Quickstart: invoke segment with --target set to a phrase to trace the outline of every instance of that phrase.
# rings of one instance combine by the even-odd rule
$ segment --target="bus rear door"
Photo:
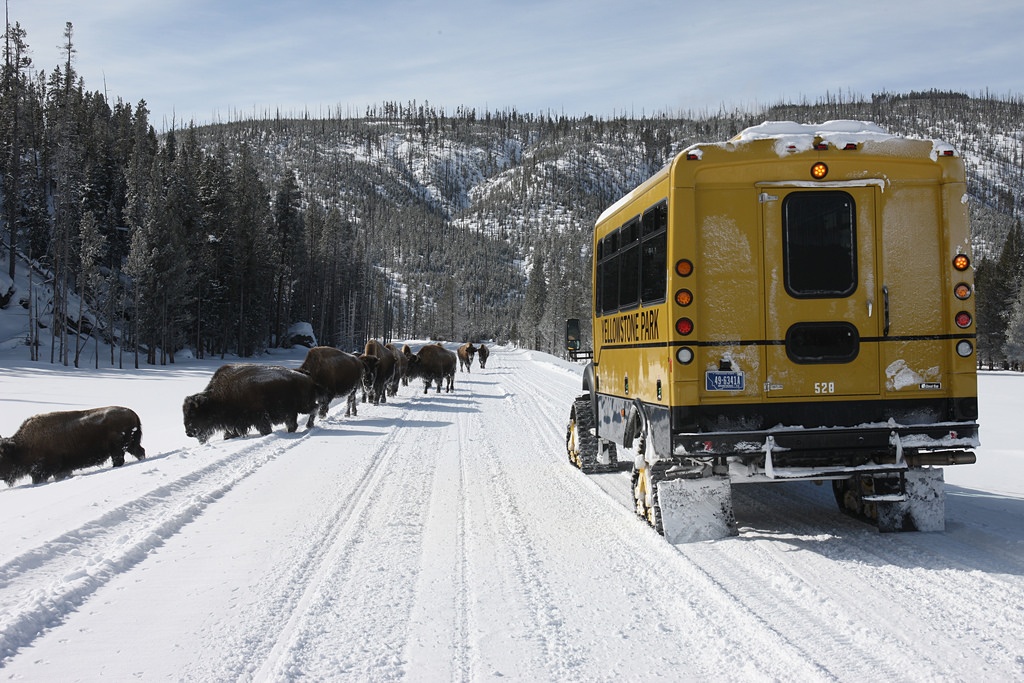
[[[764,392],[767,399],[781,398],[877,395],[880,391],[878,342],[881,316],[875,271],[876,231],[874,186],[842,183],[820,188],[771,185],[759,188],[764,230],[766,359]]]

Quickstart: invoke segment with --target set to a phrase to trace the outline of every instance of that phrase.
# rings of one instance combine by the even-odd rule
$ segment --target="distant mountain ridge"
[[[815,103],[781,104],[750,112],[733,111],[698,120],[664,116],[608,119],[462,110],[451,116],[426,104],[385,104],[362,119],[250,120],[199,128],[204,144],[223,143],[235,151],[244,144],[258,150],[260,168],[270,184],[289,168],[296,172],[306,198],[340,206],[368,236],[373,259],[404,285],[416,283],[428,300],[449,281],[458,289],[452,331],[457,337],[494,336],[525,340],[517,311],[522,314],[531,264],[542,262],[547,283],[546,297],[534,322],[540,328],[543,351],[558,351],[558,323],[566,317],[588,317],[590,228],[601,211],[693,143],[726,140],[745,128],[769,120],[812,122],[841,119],[871,120],[895,134],[942,139],[960,150],[966,162],[977,255],[996,256],[1006,235],[1024,211],[1024,105],[1019,98],[976,98],[953,92],[929,91],[878,95],[862,100],[827,97]],[[421,258],[425,252],[437,256],[433,261]]]

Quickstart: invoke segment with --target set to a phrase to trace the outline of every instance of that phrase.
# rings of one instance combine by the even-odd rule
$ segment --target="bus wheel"
[[[634,465],[631,481],[636,514],[643,519],[660,534],[664,534],[662,522],[661,510],[658,498],[658,490],[657,483],[663,477],[666,463],[656,463],[652,465],[648,464],[640,469]]]
[[[839,509],[845,514],[866,521],[873,521],[864,507],[862,484],[860,477],[855,476],[848,479],[832,480],[833,493]]]
[[[594,433],[594,415],[589,395],[585,395],[576,399],[571,410],[566,439],[567,456],[571,463],[585,473],[603,472],[617,469],[617,456],[614,444],[600,439]]]
[[[911,469],[900,475],[855,475],[848,480],[833,480],[833,491],[840,510],[849,515],[875,525],[882,532],[905,531],[941,531],[945,530],[944,493],[944,481],[942,468]]]

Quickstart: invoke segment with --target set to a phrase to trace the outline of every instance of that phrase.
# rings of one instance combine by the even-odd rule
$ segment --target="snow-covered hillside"
[[[274,680],[430,681],[885,680],[1004,681],[1024,679],[1024,454],[1015,427],[1024,406],[1024,376],[1008,373],[981,377],[982,442],[977,465],[947,468],[947,531],[883,535],[837,512],[829,487],[805,483],[737,487],[734,501],[741,534],[721,541],[672,547],[636,518],[630,508],[628,471],[587,477],[570,466],[564,452],[565,421],[580,382],[580,367],[542,354],[498,346],[485,369],[459,373],[454,394],[424,394],[419,382],[379,407],[362,404],[357,417],[345,418],[340,401],[314,429],[199,444],[184,435],[180,402],[203,387],[219,362],[200,360],[135,371],[79,370],[9,358],[0,364],[0,434],[9,435],[32,413],[118,403],[134,408],[142,416],[146,460],[84,471],[62,482],[0,488],[0,675],[13,680]],[[298,365],[301,353],[266,360]]]

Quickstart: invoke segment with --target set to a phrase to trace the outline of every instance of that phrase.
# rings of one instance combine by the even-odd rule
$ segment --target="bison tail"
[[[131,434],[129,444],[126,450],[139,460],[144,459],[146,455],[145,450],[141,444],[142,432],[141,425],[132,430]]]

